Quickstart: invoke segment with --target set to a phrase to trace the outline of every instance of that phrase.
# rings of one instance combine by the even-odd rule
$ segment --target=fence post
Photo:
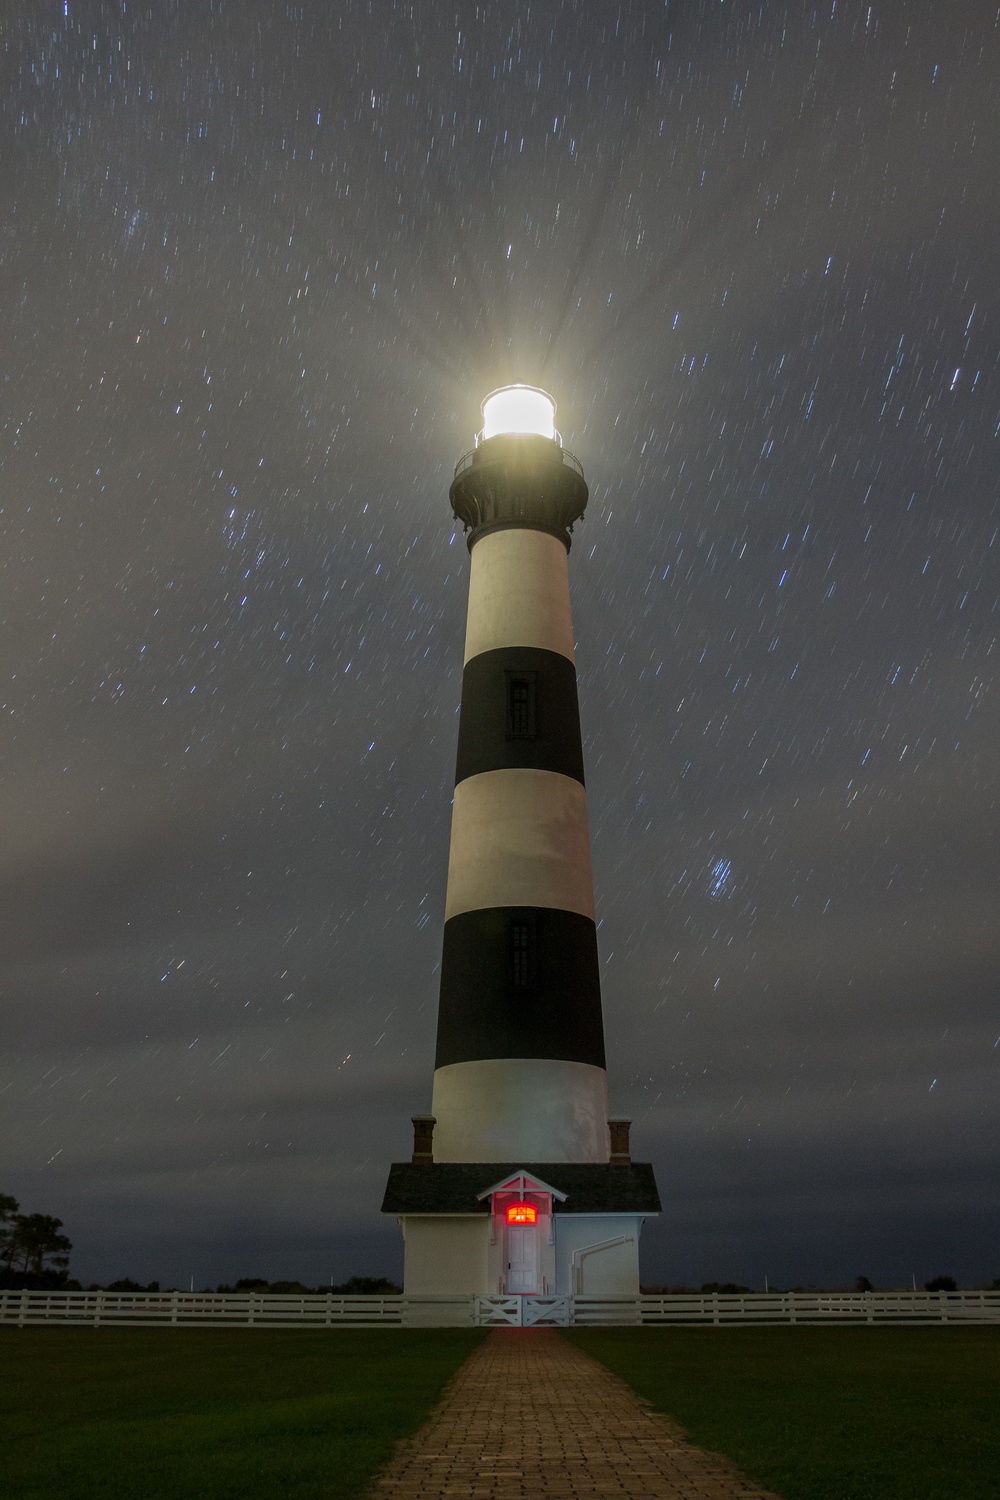
[[[28,1307],[28,1291],[22,1291],[20,1300],[18,1326],[22,1327],[26,1326]]]

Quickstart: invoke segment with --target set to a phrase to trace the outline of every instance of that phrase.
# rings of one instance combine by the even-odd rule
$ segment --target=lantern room
[[[497,389],[485,398],[481,407],[484,425],[478,440],[485,441],[497,435],[536,435],[559,441],[555,426],[556,403],[550,395],[539,388],[520,383]]]

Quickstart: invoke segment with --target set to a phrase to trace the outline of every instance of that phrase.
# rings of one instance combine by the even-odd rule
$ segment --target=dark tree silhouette
[[[0,1262],[5,1268],[9,1268],[13,1253],[14,1231],[19,1209],[19,1203],[12,1195],[0,1194]]]
[[[12,1269],[39,1276],[49,1269],[67,1270],[72,1244],[68,1237],[60,1233],[63,1221],[52,1216],[37,1214],[16,1216],[13,1237]]]
[[[64,1223],[56,1217],[38,1213],[25,1215],[18,1212],[19,1204],[12,1196],[3,1193],[0,1197],[0,1284],[8,1286],[40,1285],[45,1286],[65,1284],[72,1242],[61,1231]]]

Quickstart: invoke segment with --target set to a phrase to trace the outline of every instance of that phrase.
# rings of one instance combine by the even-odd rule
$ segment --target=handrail
[[[634,1236],[622,1234],[605,1240],[578,1247],[573,1252],[571,1258],[571,1273],[573,1280],[574,1294],[583,1295],[583,1261],[590,1256],[623,1244],[634,1244]]]

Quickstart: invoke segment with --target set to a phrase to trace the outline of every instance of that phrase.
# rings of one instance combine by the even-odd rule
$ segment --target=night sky
[[[483,394],[512,379],[545,385],[592,488],[571,560],[613,1111],[633,1116],[633,1155],[655,1164],[665,1214],[644,1233],[644,1281],[917,1285],[943,1271],[970,1285],[998,1278],[1000,955],[998,824],[1000,612],[1000,22],[996,3],[878,0],[423,4],[333,0],[10,0],[2,29],[2,738],[3,1182],[27,1210],[58,1214],[74,1242],[73,1274],[203,1286],[249,1274],[317,1281],[402,1271],[399,1231],[377,1214],[389,1161],[410,1155],[410,1113],[428,1110],[469,559],[446,498],[453,465],[472,444]]]

